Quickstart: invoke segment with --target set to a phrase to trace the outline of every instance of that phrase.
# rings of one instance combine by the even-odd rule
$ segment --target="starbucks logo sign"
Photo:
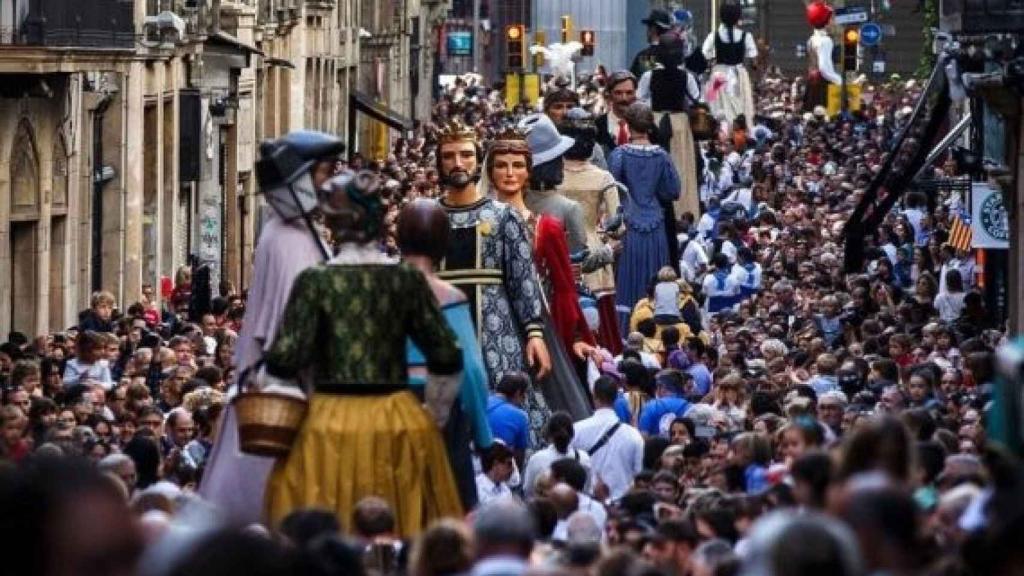
[[[995,240],[1004,241],[1009,241],[1010,235],[1008,221],[1008,214],[1005,208],[1001,194],[996,193],[994,194],[989,194],[981,204],[980,214],[976,215],[980,222],[982,229]]]

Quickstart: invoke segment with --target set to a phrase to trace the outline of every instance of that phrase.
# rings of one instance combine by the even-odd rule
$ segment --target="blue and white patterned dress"
[[[438,276],[461,289],[467,296],[478,336],[488,377],[489,388],[493,390],[503,374],[526,371],[524,343],[529,336],[543,336],[541,291],[534,266],[531,243],[521,216],[508,205],[487,197],[467,206],[452,206],[440,201],[449,218],[451,234],[445,259],[441,263]],[[528,394],[526,408],[531,420],[531,443],[538,445],[538,434],[550,412],[538,386],[533,386]]]

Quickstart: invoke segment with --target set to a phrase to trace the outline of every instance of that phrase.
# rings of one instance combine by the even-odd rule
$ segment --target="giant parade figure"
[[[374,175],[345,173],[335,178],[319,191],[321,212],[338,251],[325,265],[308,268],[295,278],[276,335],[265,355],[265,364],[257,379],[261,389],[295,389],[300,373],[310,373],[308,411],[288,454],[278,460],[267,484],[265,505],[270,526],[297,510],[318,506],[335,513],[346,532],[352,530],[352,510],[360,500],[371,495],[385,499],[395,512],[397,535],[412,537],[440,518],[461,515],[463,511],[440,431],[446,425],[452,404],[460,390],[464,356],[422,271],[394,261],[378,250],[385,231],[385,208]],[[409,386],[406,344],[408,337],[424,356],[427,373],[422,402]]]
[[[477,186],[481,175],[483,150],[472,129],[456,121],[443,127],[437,153],[438,168],[444,193],[441,203],[449,218],[451,240],[438,271],[438,276],[463,290],[470,303],[474,323],[477,329],[490,389],[494,389],[501,376],[524,371],[527,366],[533,369],[535,380],[545,378],[551,367],[549,352],[544,340],[541,291],[534,266],[530,240],[522,216],[508,205],[483,195]],[[527,395],[526,409],[530,417],[532,430],[539,431],[549,410],[539,387],[533,386]]]
[[[260,189],[271,209],[261,231],[254,258],[254,271],[240,336],[235,352],[237,374],[243,374],[258,364],[274,339],[294,280],[302,271],[325,261],[329,256],[328,248],[314,227],[312,215],[318,208],[317,192],[333,174],[338,157],[345,150],[342,141],[328,134],[301,130],[263,143],[257,173]],[[265,483],[274,463],[272,459],[244,453],[240,449],[234,404],[229,404],[222,418],[207,468],[199,487],[199,494],[214,504],[231,522],[254,523],[261,520]],[[236,395],[237,383],[232,386],[231,395]]]
[[[742,9],[739,4],[733,1],[727,1],[720,6],[720,25],[707,36],[702,49],[704,56],[709,60],[714,60],[714,65],[705,87],[705,96],[715,116],[723,118],[730,125],[741,113],[748,124],[752,124],[754,117],[753,85],[745,65],[746,60],[757,58],[757,48],[754,36],[739,26],[742,15]]]
[[[807,22],[815,29],[807,43],[807,57],[808,65],[807,82],[803,105],[803,111],[812,113],[817,106],[826,106],[829,83],[839,85],[842,81],[840,75],[835,70],[832,57],[834,43],[827,29],[833,14],[832,7],[820,0],[816,0],[808,5],[806,9]]]

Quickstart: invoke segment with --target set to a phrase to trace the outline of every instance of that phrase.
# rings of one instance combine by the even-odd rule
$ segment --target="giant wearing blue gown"
[[[637,302],[646,295],[646,287],[661,267],[670,264],[664,217],[663,205],[679,198],[681,185],[678,173],[667,153],[657,145],[631,143],[614,149],[609,160],[609,169],[614,178],[628,188],[629,196],[625,204],[624,217],[626,232],[616,274],[616,302],[620,315],[622,334],[628,333],[628,316]]]

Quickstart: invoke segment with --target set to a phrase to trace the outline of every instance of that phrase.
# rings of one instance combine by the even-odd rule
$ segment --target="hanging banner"
[[[521,79],[519,74],[514,72],[506,74],[505,92],[506,110],[511,111],[520,103],[522,98]]]
[[[536,108],[540,99],[541,91],[541,87],[540,76],[537,74],[523,74],[523,98],[529,102],[529,104],[532,108]]]
[[[1004,203],[1003,194],[999,188],[988,183],[978,182],[972,184],[972,207],[971,222],[973,239],[972,248],[999,249],[1008,249],[1010,233],[1009,229],[1008,216]]]

